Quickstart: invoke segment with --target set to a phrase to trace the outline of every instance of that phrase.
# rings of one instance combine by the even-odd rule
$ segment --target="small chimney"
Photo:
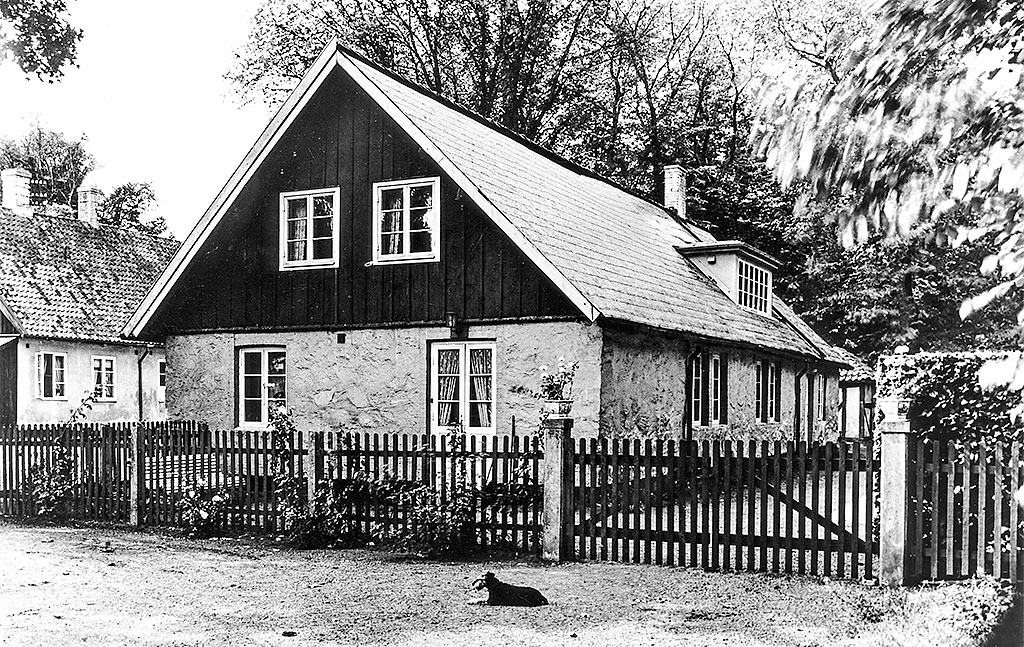
[[[78,190],[78,220],[82,221],[94,227],[98,227],[99,223],[98,214],[99,204],[102,198],[102,194],[98,188],[94,186],[81,186]]]
[[[686,180],[683,168],[678,163],[664,166],[664,206],[675,210],[678,216],[684,220],[686,217]]]
[[[31,215],[32,211],[31,202],[31,185],[32,173],[26,169],[18,168],[11,168],[0,171],[0,181],[2,181],[2,206],[21,215]]]

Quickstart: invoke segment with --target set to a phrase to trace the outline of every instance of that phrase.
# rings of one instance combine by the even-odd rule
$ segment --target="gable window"
[[[825,420],[825,401],[826,379],[823,374],[818,374],[816,377],[815,393],[816,399],[816,406],[817,420]]]
[[[65,383],[67,355],[63,353],[40,352],[36,354],[37,392],[37,397],[41,399],[56,399],[61,400],[66,399]]]
[[[771,273],[742,259],[737,258],[738,270],[737,301],[742,306],[766,314],[770,312],[771,296]]]
[[[166,399],[166,368],[167,364],[166,360],[160,360],[158,363],[158,377],[157,398],[158,402],[164,402]]]
[[[703,404],[702,400],[703,392],[703,368],[701,355],[697,355],[691,359],[691,420],[696,425],[702,424],[702,408]]]
[[[338,220],[340,196],[340,188],[281,193],[280,202],[280,269],[292,269],[338,267]]]
[[[710,423],[714,426],[722,423],[722,390],[723,386],[722,373],[722,362],[720,354],[712,354],[710,358],[709,369],[710,417]]]
[[[115,401],[115,361],[113,357],[92,356],[92,361],[93,383],[93,394],[97,401]]]
[[[277,347],[267,348],[244,348],[239,351],[239,400],[238,418],[240,426],[265,426],[269,421],[269,412],[275,409],[286,405],[286,353],[284,348]]]
[[[431,370],[431,430],[436,433],[442,433],[454,427],[463,426],[467,432],[494,432],[494,388],[495,380],[494,361],[495,345],[491,342],[445,342],[432,345]]]
[[[373,222],[374,238],[373,263],[431,261],[439,259],[440,203],[440,179],[436,177],[420,179],[374,183],[374,207]]]

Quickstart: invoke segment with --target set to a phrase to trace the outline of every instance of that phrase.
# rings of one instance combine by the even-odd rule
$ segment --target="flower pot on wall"
[[[566,418],[570,417],[573,401],[571,400],[546,400],[543,404],[542,410],[546,414],[548,418]]]

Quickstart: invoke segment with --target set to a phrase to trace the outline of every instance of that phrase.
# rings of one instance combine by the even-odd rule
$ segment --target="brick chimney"
[[[686,180],[683,168],[678,163],[664,166],[664,206],[670,208],[674,209],[679,217],[685,219],[686,217]]]
[[[83,186],[79,187],[77,192],[78,196],[78,220],[85,222],[94,227],[99,227],[98,212],[99,204],[102,199],[102,194],[96,186]]]
[[[31,183],[32,175],[30,171],[20,168],[11,168],[0,171],[0,182],[2,182],[2,206],[22,215],[31,215],[32,211],[31,202]]]

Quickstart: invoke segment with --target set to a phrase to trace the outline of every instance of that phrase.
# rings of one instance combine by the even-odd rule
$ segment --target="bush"
[[[215,533],[223,522],[229,499],[228,494],[221,488],[209,487],[204,481],[192,480],[187,483],[185,487],[179,503],[182,513],[182,517],[190,537],[208,537]]]
[[[1019,439],[1024,431],[1024,419],[1014,419],[1012,414],[1021,403],[1020,394],[1004,386],[988,390],[983,389],[979,380],[979,372],[982,366],[991,360],[1003,358],[1005,354],[979,352],[975,353],[924,353],[889,356],[881,359],[880,381],[877,387],[879,399],[898,397],[911,400],[908,417],[915,432],[929,440],[957,440],[972,446],[980,442],[1009,442]]]

